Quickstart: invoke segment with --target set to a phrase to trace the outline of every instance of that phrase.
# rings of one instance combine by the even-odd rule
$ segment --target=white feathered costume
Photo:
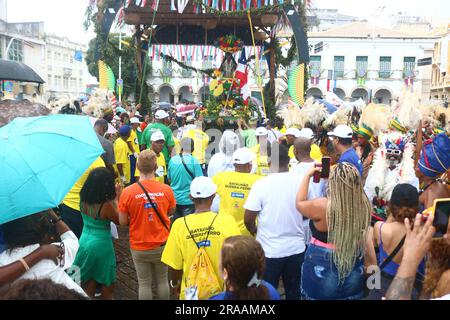
[[[377,195],[375,190],[377,186],[379,189],[378,197],[382,199],[386,202],[390,200],[393,189],[397,184],[404,183],[410,184],[419,189],[419,181],[415,174],[413,157],[414,147],[407,137],[407,136],[399,132],[391,132],[380,136],[380,147],[375,152],[373,164],[369,171],[367,179],[364,188],[366,194],[371,202]],[[386,142],[389,141],[398,145],[398,141],[407,141],[404,148],[401,162],[392,170],[389,169],[389,161],[386,157]]]

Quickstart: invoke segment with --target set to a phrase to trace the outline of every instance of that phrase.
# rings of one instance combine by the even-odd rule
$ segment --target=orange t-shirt
[[[129,215],[129,224],[130,246],[132,250],[143,251],[155,249],[166,242],[170,232],[165,228],[141,187],[136,183],[124,189],[120,197],[119,204],[120,213]],[[141,182],[149,195],[156,204],[159,213],[162,217],[166,226],[170,229],[170,221],[167,213],[172,209],[176,207],[176,202],[173,191],[169,186],[154,180],[146,180]]]

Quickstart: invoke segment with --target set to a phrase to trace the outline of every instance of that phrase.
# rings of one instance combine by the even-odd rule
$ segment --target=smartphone
[[[434,202],[434,215],[433,226],[437,229],[433,237],[436,238],[441,238],[447,231],[449,221],[450,209],[450,198],[445,198],[441,199],[436,199]]]
[[[329,178],[331,162],[331,158],[327,156],[323,156],[325,157],[322,157],[322,163],[321,178]]]
[[[313,182],[315,183],[319,183],[320,181],[321,176],[321,172],[314,172],[313,178]],[[321,164],[317,163],[316,162],[315,167],[321,167]]]

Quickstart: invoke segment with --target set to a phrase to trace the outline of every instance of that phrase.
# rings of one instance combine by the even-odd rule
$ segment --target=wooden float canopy
[[[205,29],[213,29],[220,26],[227,27],[248,27],[249,23],[247,15],[244,11],[242,15],[236,16],[219,16],[209,13],[194,13],[194,1],[190,1],[182,14],[175,11],[170,10],[170,0],[160,0],[159,6],[156,13],[154,24],[159,26],[162,25],[167,26],[186,25],[203,27]],[[124,19],[126,24],[133,25],[151,25],[154,12],[151,7],[140,7],[135,5],[131,1],[131,5],[124,9],[125,15]],[[251,14],[252,24],[257,27],[270,27],[276,24],[278,15],[278,8],[275,8],[273,12],[262,14]]]

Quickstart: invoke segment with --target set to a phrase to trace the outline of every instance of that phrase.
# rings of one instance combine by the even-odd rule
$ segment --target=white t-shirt
[[[308,198],[309,200],[326,196],[327,180],[321,179],[319,183],[314,183],[311,178],[308,190]],[[304,162],[298,163],[292,168],[290,172],[299,175],[299,179],[302,181],[304,177],[314,165],[316,163],[314,162]],[[312,235],[309,224],[309,219],[304,217],[303,224],[305,236],[305,242],[308,246]]]
[[[268,141],[271,143],[278,141],[279,138],[283,136],[278,130],[274,129],[270,129],[269,131],[268,129]]]
[[[219,152],[219,153],[214,154],[211,158],[208,165],[208,169],[207,171],[208,177],[212,178],[213,177],[220,172],[233,171],[235,170],[231,155],[227,157],[224,153]]]
[[[68,288],[76,291],[82,295],[87,297],[86,293],[83,290],[65,271],[71,267],[75,259],[79,246],[78,239],[72,231],[68,231],[60,236],[65,248],[64,265],[63,267],[57,266],[53,260],[47,259],[42,260],[32,267],[18,279],[16,281],[23,279],[49,279],[58,284],[64,285]],[[0,254],[0,266],[8,265],[26,256],[36,250],[41,245],[37,244],[33,244],[22,248],[17,248],[11,251],[7,250]],[[56,246],[60,245],[60,243],[54,243]]]
[[[303,216],[297,211],[295,203],[296,197],[301,181],[297,175],[288,172],[286,173],[275,173],[259,180],[254,183],[244,206],[245,209],[259,212],[258,217],[258,224],[256,240],[260,242],[267,258],[280,258],[290,256],[304,252],[305,248],[305,239],[303,227]]]

